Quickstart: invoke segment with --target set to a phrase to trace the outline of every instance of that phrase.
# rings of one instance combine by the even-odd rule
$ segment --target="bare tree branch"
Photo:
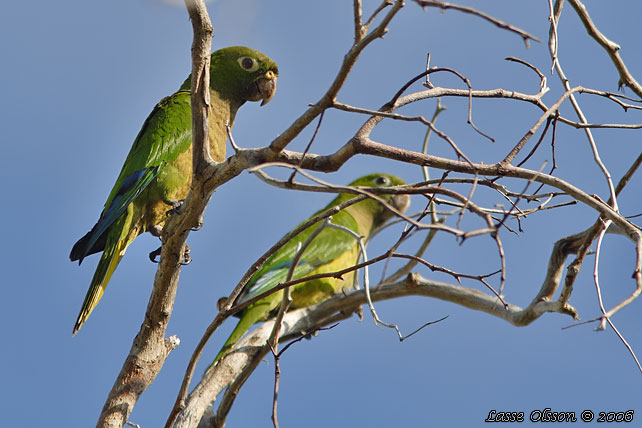
[[[190,228],[199,222],[213,191],[247,170],[270,185],[290,190],[359,194],[356,198],[323,212],[280,240],[250,267],[223,304],[194,350],[166,427],[222,426],[242,386],[271,347],[278,360],[278,342],[299,337],[348,317],[366,302],[379,322],[372,302],[406,296],[422,296],[444,300],[503,319],[515,326],[528,325],[549,311],[579,317],[570,303],[574,282],[594,241],[597,247],[594,275],[600,311],[600,326],[610,325],[637,361],[633,349],[612,323],[611,317],[642,294],[642,230],[620,213],[616,198],[642,163],[642,153],[614,187],[610,172],[601,160],[591,128],[641,129],[641,123],[589,123],[582,110],[575,94],[595,95],[634,113],[642,109],[642,100],[582,86],[571,87],[559,61],[559,21],[564,1],[549,2],[550,24],[548,45],[552,63],[565,89],[551,104],[542,100],[549,90],[546,77],[535,66],[516,58],[506,58],[531,69],[540,78],[536,93],[528,94],[505,88],[474,90],[467,78],[451,68],[429,68],[408,80],[378,111],[337,101],[337,97],[364,49],[386,33],[388,25],[404,6],[404,0],[383,0],[368,19],[363,17],[362,0],[352,0],[354,41],[326,92],[267,146],[249,149],[238,147],[227,129],[235,153],[222,163],[213,162],[208,151],[209,75],[212,29],[203,0],[185,0],[195,34],[192,49],[193,172],[192,187],[181,214],[169,219],[164,229],[161,258],[144,321],[104,407],[98,426],[120,427],[125,424],[141,393],[152,383],[170,353],[179,343],[178,338],[165,336],[176,293],[181,262]],[[378,201],[391,209],[406,226],[399,239],[380,255],[361,262],[347,269],[287,281],[241,305],[232,306],[237,296],[266,259],[298,232],[367,197]],[[472,98],[491,98],[528,103],[539,109],[525,133],[503,157],[487,163],[477,161],[445,130],[434,126],[438,112],[431,118],[398,112],[407,105],[439,97],[467,97],[468,105],[467,123],[481,136],[488,138],[472,121]],[[195,388],[188,394],[193,375],[206,343],[225,319],[265,296],[318,277],[340,276],[378,262],[386,262],[380,286],[370,287],[368,276],[362,290],[336,296],[313,307],[287,312],[287,292],[277,319],[262,324],[232,348],[215,366],[210,367]],[[557,240],[551,252],[545,278],[526,308],[515,306],[502,294],[505,283],[521,279],[506,279],[506,256],[500,235],[506,230],[518,234],[510,226],[521,231],[521,222],[527,215],[577,202],[594,211],[598,220],[589,229]],[[605,177],[610,197],[606,202],[582,188],[582,184],[554,177],[556,127],[564,125],[584,130],[595,162]],[[358,155],[391,159],[406,167],[420,166],[426,181],[392,188],[372,189],[334,185],[307,172],[334,172]],[[462,274],[446,266],[438,266],[423,258],[423,253],[438,232],[451,233],[460,240],[489,235],[500,259],[491,275]],[[614,230],[627,236],[635,245],[635,263],[632,269],[635,286],[631,295],[610,309],[604,307],[597,266],[605,232]],[[321,154],[310,151],[327,109],[366,115],[363,125],[334,153]],[[569,0],[591,36],[607,51],[620,75],[620,81],[642,98],[642,88],[630,74],[619,55],[619,46],[605,37],[595,25],[580,0]],[[421,145],[400,134],[393,145],[373,140],[373,130],[385,120],[423,124],[426,134],[422,151],[404,149]],[[380,198],[380,194],[420,194],[426,199],[425,208],[415,216],[403,215]],[[415,0],[420,6],[454,9],[481,17],[499,27],[520,35],[525,41],[538,39],[526,32],[472,8],[437,1]],[[492,294],[454,284],[431,281],[409,270],[426,268],[450,275],[457,281],[466,277],[484,285]],[[524,167],[534,154],[541,154],[543,140],[552,133],[553,165],[549,173]],[[440,70],[457,75],[466,85],[465,89],[436,87],[427,77]],[[318,118],[317,128],[303,153],[287,150],[288,145]],[[429,154],[426,140],[433,133],[452,148],[451,158]],[[263,171],[275,166],[293,169],[289,180],[276,180]],[[398,247],[415,236],[423,240],[414,255],[398,252]],[[386,280],[387,264],[393,257],[407,259],[408,263]],[[513,190],[497,182],[505,177],[519,180],[522,190]],[[475,230],[461,220],[472,212],[483,224]],[[498,208],[478,195],[487,188],[501,203]],[[518,165],[515,160],[538,132],[540,137]],[[578,120],[561,116],[560,110],[570,102]],[[419,83],[425,76],[427,89],[404,95],[411,86]],[[435,207],[439,204],[454,208],[440,219]],[[485,279],[500,272],[499,289],[494,287]],[[440,179],[429,180],[428,169],[443,171]],[[295,175],[304,176],[316,184],[296,183]],[[211,404],[226,387],[215,412]],[[519,206],[524,201],[536,201],[537,208]],[[556,204],[550,201],[562,195],[570,201]],[[459,214],[452,226],[446,221],[449,214]],[[531,182],[541,185],[531,194],[527,193]],[[274,422],[277,427],[276,412],[277,375],[274,402]],[[567,257],[575,256],[564,276]],[[545,184],[554,191],[539,192]]]
[[[620,76],[618,87],[627,86],[631,89],[640,97],[642,97],[642,87],[631,74],[621,58],[619,52],[620,46],[607,38],[597,27],[593,22],[584,4],[578,0],[568,0],[571,5],[584,25],[588,33],[599,45],[603,47],[611,59],[617,70]]]
[[[160,371],[168,355],[180,342],[176,337],[165,338],[166,329],[171,315],[177,289],[181,263],[185,249],[185,242],[191,228],[198,223],[210,195],[199,191],[202,187],[202,178],[200,174],[208,163],[207,142],[209,98],[209,63],[213,30],[204,3],[200,0],[187,0],[187,6],[194,29],[194,40],[192,48],[193,63],[192,96],[194,137],[194,174],[191,191],[187,202],[187,208],[183,214],[168,221],[163,233],[163,243],[160,261],[154,282],[154,286],[141,329],[133,341],[130,351],[106,401],[97,424],[98,427],[122,427],[126,422],[141,394],[153,381]]]
[[[602,161],[592,133],[590,128],[583,128],[590,146],[595,162],[605,177],[611,196],[611,203],[616,212],[618,210],[618,204],[615,196],[615,192],[610,173]],[[571,86],[568,79],[565,74],[560,63],[559,58],[555,58],[555,52],[551,51],[550,53],[554,63],[554,67],[564,87],[569,95],[568,96],[573,107],[581,123],[586,124],[588,122],[584,114],[571,89]],[[552,18],[552,22],[557,22],[558,17],[556,18]],[[555,42],[555,47],[558,45]]]
[[[443,10],[450,9],[456,10],[478,16],[492,23],[498,27],[515,33],[521,36],[527,44],[530,39],[540,43],[540,40],[534,36],[522,30],[495,18],[487,14],[470,7],[452,4],[441,1],[419,0],[415,0],[416,3],[423,7],[437,7]]]
[[[576,316],[575,310],[571,306],[549,301],[539,301],[524,309],[511,305],[506,307],[495,298],[473,289],[427,280],[416,274],[412,274],[402,281],[371,290],[372,301],[378,301],[413,295],[436,298],[453,302],[471,309],[482,311],[498,317],[518,326],[528,325],[544,313],[555,312]],[[259,360],[269,351],[265,341],[273,329],[274,321],[267,321],[259,326],[237,344],[230,351],[217,365],[210,368],[189,396],[185,408],[174,426],[184,428],[196,426],[208,407],[231,380],[240,378],[240,374],[249,369],[250,365]],[[358,290],[345,295],[339,294],[324,302],[314,306],[286,313],[283,319],[283,328],[280,340],[289,340],[306,334],[321,326],[327,325],[349,317],[352,312],[367,300],[365,290]],[[223,417],[216,420],[215,426],[222,426]],[[238,393],[238,389],[234,388],[234,394]]]
[[[289,143],[294,138],[313,120],[324,110],[331,106],[333,101],[339,92],[362,51],[375,40],[382,37],[387,31],[386,27],[404,5],[404,0],[396,0],[389,11],[382,19],[380,23],[369,33],[358,40],[351,48],[345,56],[342,64],[334,80],[327,91],[322,98],[302,115],[284,132],[277,137],[270,145],[271,150],[275,152],[282,151]],[[387,6],[392,1],[384,1],[382,5]],[[371,25],[369,21],[366,25]]]

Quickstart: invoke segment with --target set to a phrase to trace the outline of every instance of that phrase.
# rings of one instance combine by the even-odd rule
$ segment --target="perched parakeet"
[[[71,260],[81,262],[88,255],[103,251],[73,330],[73,335],[79,330],[101,298],[111,276],[128,247],[139,234],[149,231],[156,236],[160,235],[169,210],[179,205],[189,192],[192,175],[192,123],[190,93],[191,77],[188,78],[177,92],[159,102],[146,120],[136,138],[96,225],[74,245],[70,255]],[[210,81],[209,150],[214,161],[221,162],[225,160],[227,134],[226,125],[232,126],[238,109],[247,101],[262,101],[261,105],[267,104],[275,94],[278,71],[276,64],[264,54],[246,47],[229,47],[214,52],[211,56]]]
[[[326,227],[315,237],[304,251],[294,271],[292,279],[296,279],[311,275],[338,271],[353,266],[358,262],[359,244],[354,236],[345,231],[334,228]],[[251,278],[234,303],[240,304],[286,281],[287,275],[299,244],[303,244],[319,226],[318,222],[298,234],[266,260],[265,264]],[[346,208],[333,216],[330,223],[342,226],[366,238],[377,227],[393,216],[392,212],[373,199],[365,199]],[[353,283],[354,271],[339,279],[330,277],[308,281],[291,287],[291,309],[306,307],[324,301],[342,289],[351,287]],[[239,314],[240,320],[214,361],[215,363],[224,356],[228,349],[243,337],[253,324],[273,316],[280,305],[283,297],[283,291],[279,291],[250,305]],[[372,174],[359,178],[349,185],[354,186],[387,187],[405,184],[402,180],[394,176],[386,174]],[[400,212],[404,212],[410,204],[409,195],[381,195],[382,199],[386,200]],[[339,195],[324,208],[313,215],[314,216],[358,195],[345,193]]]

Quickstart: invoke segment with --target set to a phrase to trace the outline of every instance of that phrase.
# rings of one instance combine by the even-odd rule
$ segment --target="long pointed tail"
[[[100,300],[109,281],[114,271],[118,265],[125,252],[127,245],[125,241],[121,241],[104,250],[93,277],[88,291],[86,295],[76,322],[73,329],[73,335],[75,335],[87,319]]]
[[[254,324],[266,318],[270,311],[269,303],[262,304],[257,302],[254,306],[250,307],[243,315],[214,360],[210,366],[214,365],[224,356],[225,356],[230,348],[239,341]]]

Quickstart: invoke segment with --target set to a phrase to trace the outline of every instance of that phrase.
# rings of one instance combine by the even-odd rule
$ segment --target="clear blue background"
[[[79,334],[72,339],[71,330],[97,261],[93,256],[80,267],[68,261],[70,246],[95,223],[137,131],[157,101],[177,89],[189,72],[192,32],[185,8],[151,0],[76,2],[7,2],[0,17],[2,158],[1,181],[4,191],[2,217],[3,351],[0,355],[3,426],[93,426],[142,321],[156,266],[147,261],[147,253],[158,246],[157,239],[143,235],[130,247],[101,302]],[[558,411],[639,411],[642,376],[613,332],[594,333],[592,324],[561,331],[572,319],[556,314],[546,315],[529,327],[517,328],[486,314],[427,298],[405,298],[376,305],[383,320],[398,323],[406,334],[425,322],[449,315],[448,319],[399,344],[393,331],[374,326],[369,314],[362,323],[354,317],[332,330],[295,346],[283,357],[279,407],[281,426],[481,426],[490,409],[527,412],[548,407]],[[246,172],[214,193],[202,230],[189,236],[194,262],[184,269],[168,334],[178,334],[182,343],[169,357],[160,375],[139,401],[130,419],[145,428],[162,425],[173,403],[191,351],[215,313],[215,300],[229,293],[247,267],[288,229],[331,200],[329,195],[296,193],[273,189]],[[251,103],[239,112],[234,133],[238,145],[259,147],[268,143],[323,94],[352,42],[352,1],[223,1],[208,4],[215,29],[214,48],[245,44],[269,54],[280,66],[277,97],[265,108]],[[410,1],[390,25],[390,32],[365,51],[338,100],[374,110],[387,101],[404,82],[424,69],[426,52],[432,53],[432,65],[450,67],[469,77],[475,89],[503,88],[535,93],[539,82],[531,71],[502,59],[510,55],[523,58],[546,72],[551,90],[544,100],[551,105],[561,93],[559,81],[552,75],[545,41],[526,48],[520,38],[471,15],[420,8]],[[508,257],[507,300],[525,307],[539,288],[554,241],[592,225],[596,213],[577,206],[533,215],[523,221],[521,237],[502,231]],[[447,99],[437,127],[448,133],[474,161],[495,162],[511,149],[541,113],[534,107],[513,101],[475,100],[472,113],[477,125],[498,140],[493,145],[466,126],[466,99]],[[586,34],[568,4],[560,27],[560,58],[571,83],[617,92],[618,75],[606,55]],[[610,2],[592,0],[585,2],[601,31],[622,46],[621,53],[633,75],[642,80],[640,48],[642,7],[637,1]],[[607,199],[608,193],[582,132],[559,125],[556,143],[559,176]],[[498,259],[491,239],[482,236],[460,245],[450,236],[442,235],[426,253],[427,260],[465,273],[487,273],[497,269]],[[633,290],[634,245],[622,237],[607,237],[599,267],[606,306],[613,306]],[[273,364],[262,364],[242,390],[228,420],[228,426],[270,426]],[[547,1],[497,1],[468,3],[547,40]],[[640,151],[640,131],[595,131],[602,157],[617,181]],[[366,117],[329,110],[312,151],[327,154],[346,142]],[[342,184],[368,172],[387,170],[409,181],[422,180],[419,168],[375,158],[353,158],[341,172],[321,177]],[[417,124],[385,123],[372,134],[378,141],[419,151],[424,129]],[[584,95],[579,97],[590,122],[642,122],[640,113],[625,113],[612,103]],[[591,273],[593,257],[588,257],[571,300],[584,320],[599,314]],[[639,300],[613,318],[636,352],[642,353]],[[642,213],[640,175],[636,175],[619,201],[623,214]],[[398,235],[398,228],[376,239],[369,252],[374,256]],[[433,115],[434,99],[402,110],[408,114]],[[528,166],[536,170],[550,156],[550,138]],[[229,322],[206,351],[211,359],[233,325]],[[446,143],[433,138],[430,153],[453,157]],[[436,85],[463,87],[455,78],[443,74],[432,78]],[[481,189],[477,200],[488,205],[506,202]],[[301,151],[314,130],[308,128],[290,147]],[[418,268],[427,277],[452,283],[452,278]],[[479,220],[470,218],[463,226],[481,227]],[[366,14],[379,2],[365,1]],[[417,197],[413,207],[418,210],[425,201]],[[567,104],[562,114],[575,117]],[[518,191],[524,186],[507,180]],[[479,283],[463,284],[483,290]]]

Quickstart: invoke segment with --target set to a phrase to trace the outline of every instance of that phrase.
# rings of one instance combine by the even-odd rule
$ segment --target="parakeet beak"
[[[403,213],[409,208],[410,202],[410,196],[406,194],[397,194],[399,195],[394,195],[391,199],[392,205],[398,210],[402,213]]]
[[[409,208],[411,199],[409,195],[405,194],[400,194],[390,196],[389,203],[400,212],[403,213]],[[380,226],[386,222],[386,221],[394,216],[393,212],[387,209],[383,209],[375,218],[373,224],[374,228]]]
[[[263,77],[261,77],[254,82],[257,91],[256,96],[256,101],[262,99],[261,106],[262,106],[268,103],[272,99],[275,94],[276,90],[278,76],[272,70],[268,70]]]

